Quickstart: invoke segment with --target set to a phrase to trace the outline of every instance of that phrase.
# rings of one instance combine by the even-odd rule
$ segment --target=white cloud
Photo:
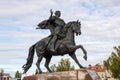
[[[95,2],[97,6],[103,7],[107,8],[105,7],[109,7],[112,6],[110,7],[115,6],[119,6],[120,1],[118,0],[94,0],[94,2]]]

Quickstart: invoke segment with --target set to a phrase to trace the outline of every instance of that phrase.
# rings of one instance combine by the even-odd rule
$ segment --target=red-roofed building
[[[99,76],[101,79],[102,80],[115,80],[107,70],[106,71],[103,65],[101,65],[97,64],[93,66],[91,65],[90,65],[86,68],[88,69],[96,71]]]
[[[89,69],[99,72],[104,72],[105,71],[104,66],[97,64],[94,66],[89,65],[88,69]]]

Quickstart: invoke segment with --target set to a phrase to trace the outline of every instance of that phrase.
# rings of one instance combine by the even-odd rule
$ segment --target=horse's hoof
[[[42,74],[44,72],[40,72],[37,74]]]
[[[26,64],[25,64],[21,67],[24,68],[26,67]]]
[[[49,71],[49,73],[52,73],[52,71]]]
[[[87,61],[87,57],[85,56],[82,57]]]
[[[81,69],[85,69],[85,67],[81,66],[80,67]]]

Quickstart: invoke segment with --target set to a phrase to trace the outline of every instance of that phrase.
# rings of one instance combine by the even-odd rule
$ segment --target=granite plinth
[[[100,80],[100,78],[95,71],[91,70],[81,69],[78,70],[70,71],[57,72],[49,73],[39,74],[28,76],[26,76],[22,79],[25,80]]]

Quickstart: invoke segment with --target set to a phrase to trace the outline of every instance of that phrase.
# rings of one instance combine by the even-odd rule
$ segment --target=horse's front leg
[[[52,56],[50,55],[45,57],[46,59],[45,66],[49,72],[52,72],[50,68],[49,69],[49,64],[51,60]],[[47,53],[46,52],[46,54],[47,54]]]
[[[78,49],[81,48],[84,54],[83,58],[86,60],[87,60],[87,52],[82,45],[78,45],[74,47],[76,48],[74,49]]]
[[[77,58],[76,57],[75,53],[71,53],[73,54],[69,54],[76,63],[78,64],[79,68],[84,68],[79,62]]]
[[[86,60],[87,60],[87,52],[82,45],[66,45],[65,47],[69,50],[67,51],[73,52],[71,51],[75,51],[80,48],[81,48],[84,54],[83,58]]]

